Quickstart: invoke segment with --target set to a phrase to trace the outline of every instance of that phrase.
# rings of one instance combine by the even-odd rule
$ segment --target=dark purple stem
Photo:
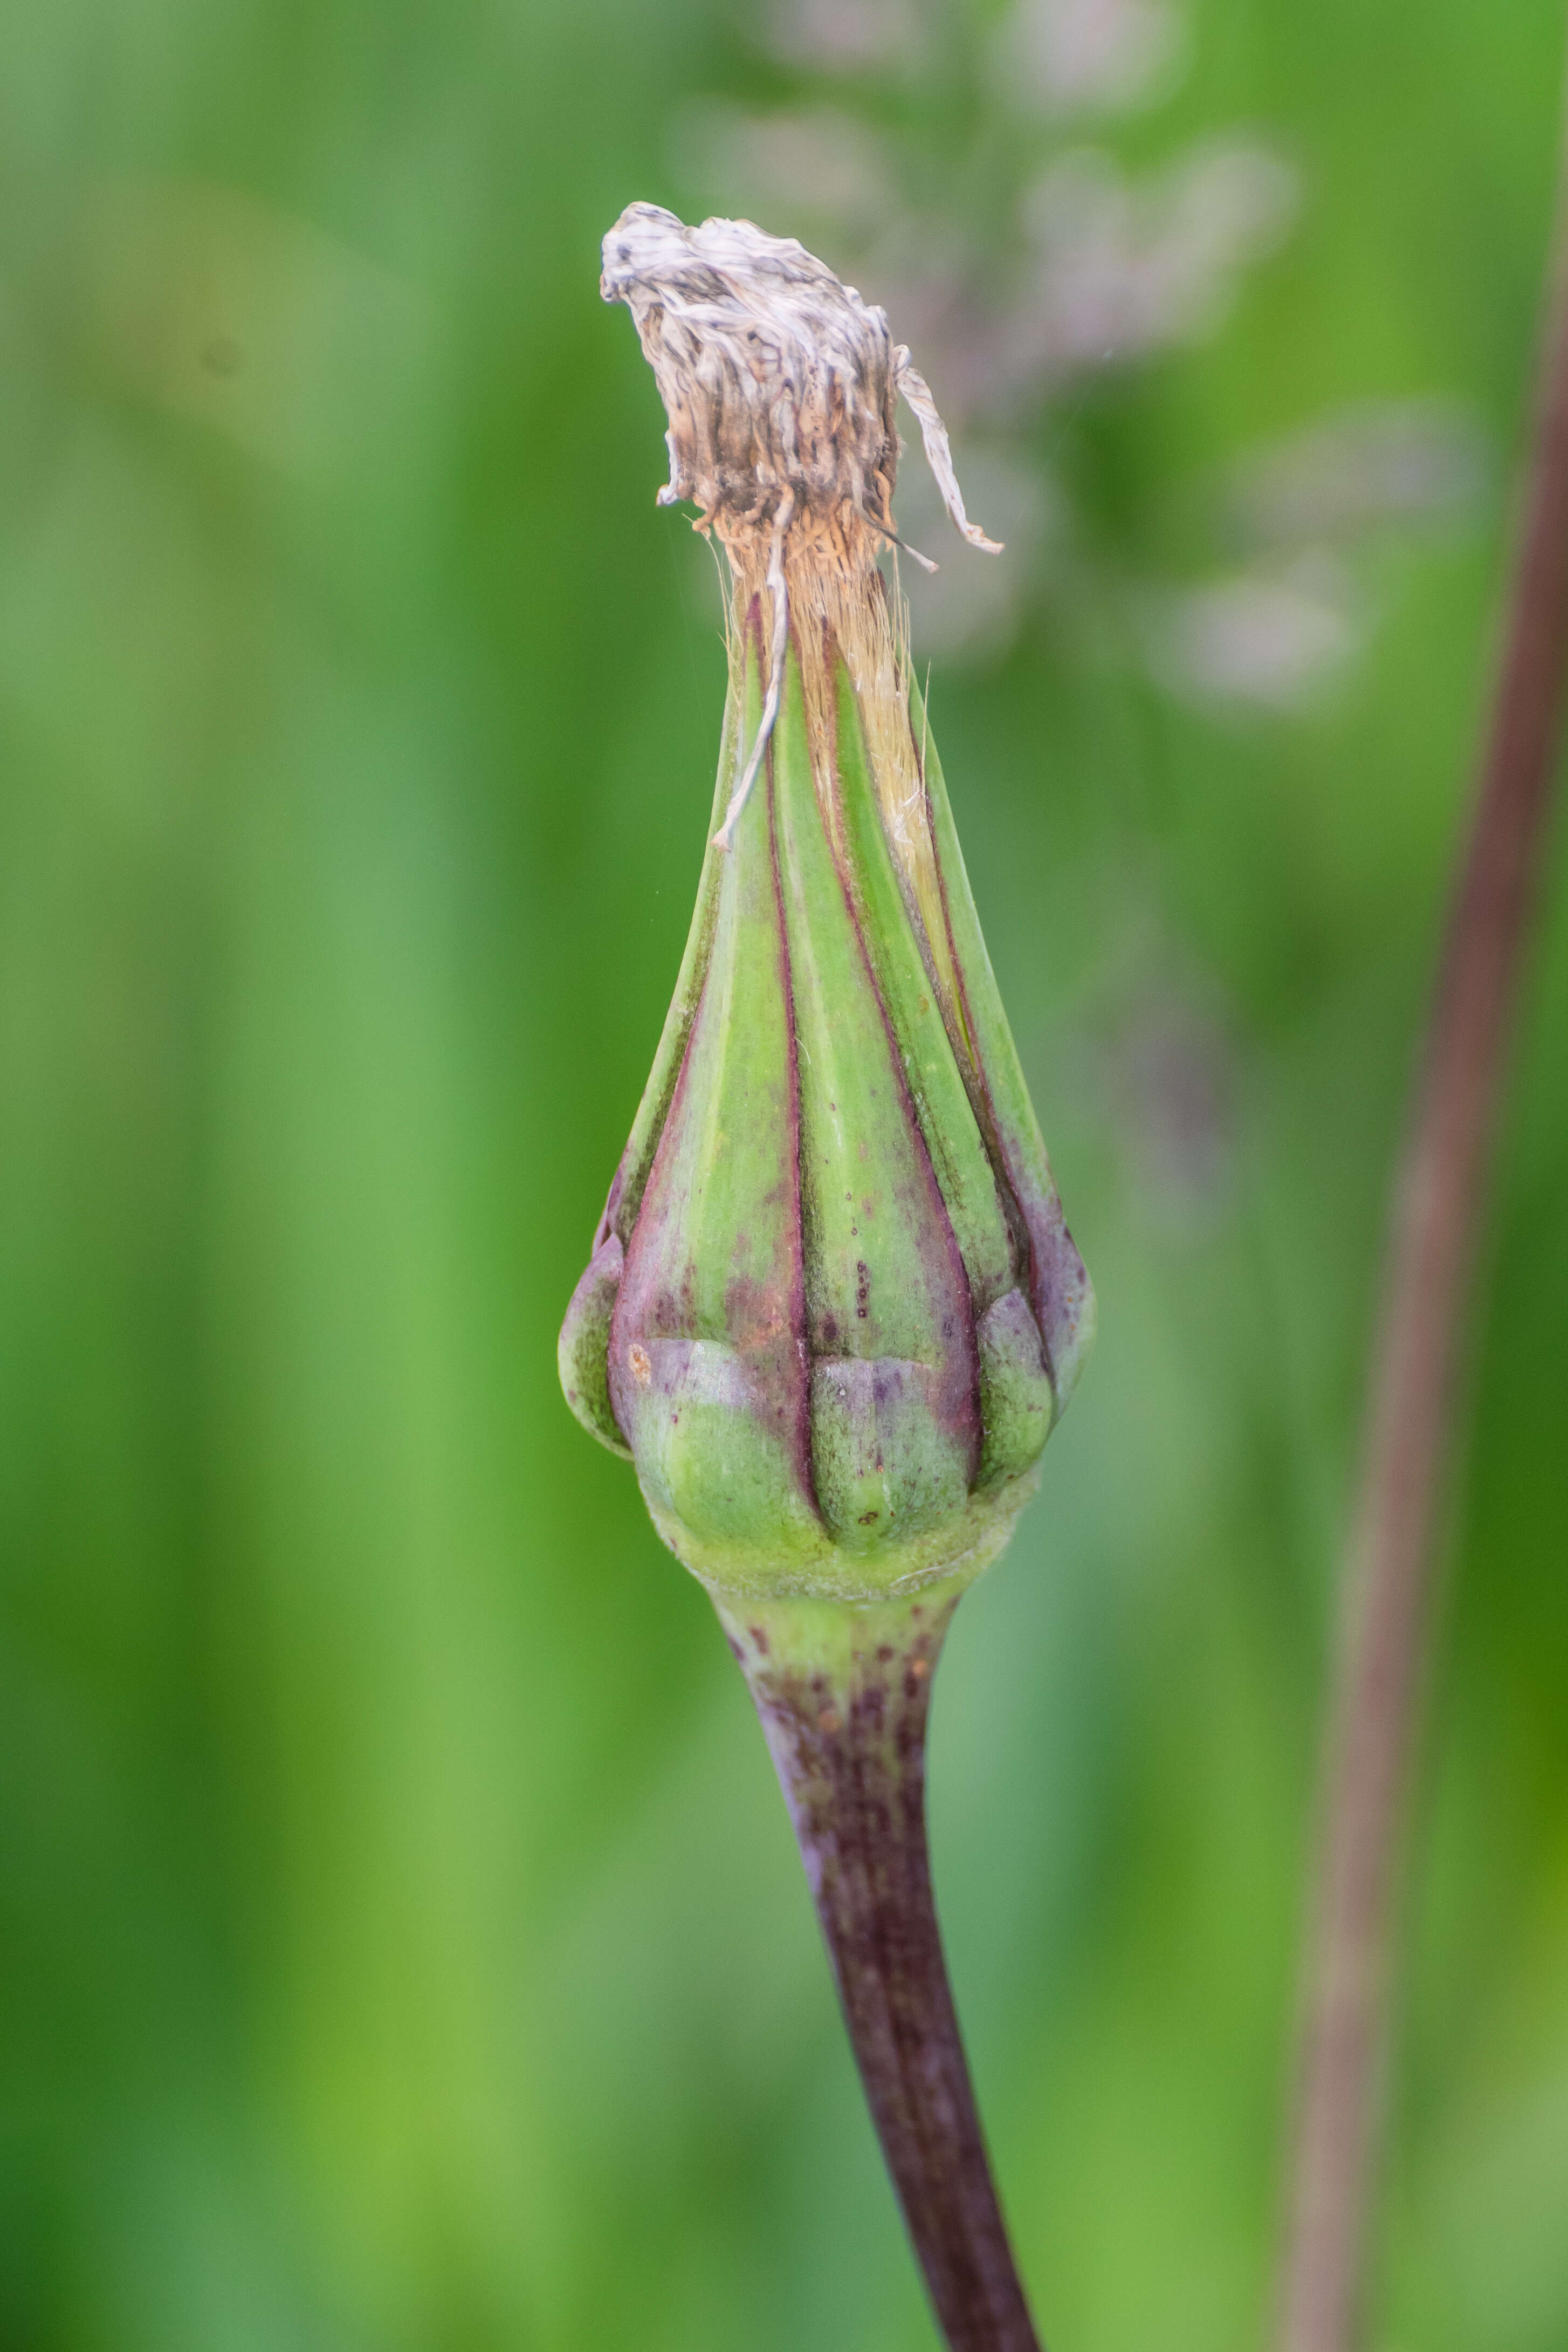
[[[1476,809],[1451,909],[1426,1044],[1421,1080],[1394,1203],[1385,1303],[1369,1394],[1365,1461],[1350,1554],[1345,1633],[1333,1702],[1322,1807],[1323,1831],[1309,1951],[1301,2098],[1282,2282],[1280,2340],[1284,2352],[1348,2352],[1356,2330],[1358,2283],[1377,2145],[1377,2087],[1385,2032],[1386,1951],[1427,1621],[1437,1510],[1448,1446],[1467,1298],[1536,882],[1545,848],[1568,661],[1568,305],[1563,299],[1561,251],[1542,347],[1535,425],[1495,701]]]
[[[894,1638],[868,1641],[845,1669],[789,1663],[739,1627],[731,1627],[779,1775],[838,1982],[842,2010],[871,2110],[926,2284],[951,2352],[1040,2352],[994,2189],[944,1960],[929,1869],[925,1808],[925,1754],[931,1678],[953,1602],[912,1612]]]

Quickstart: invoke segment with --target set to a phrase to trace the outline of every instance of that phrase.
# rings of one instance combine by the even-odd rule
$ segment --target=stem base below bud
[[[791,1814],[870,2107],[930,2295],[952,2352],[1040,2352],[993,2185],[944,1961],[930,1877],[925,1811],[925,1750],[932,1675],[963,1581],[946,1579],[909,1598],[855,1608],[809,1601],[770,1601],[742,1610],[719,1603],[719,1614],[750,1686]]]

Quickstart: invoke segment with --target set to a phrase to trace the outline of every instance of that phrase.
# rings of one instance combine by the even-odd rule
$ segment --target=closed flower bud
[[[656,1063],[560,1342],[563,1386],[584,1424],[633,1459],[654,1521],[669,1547],[717,1593],[873,1596],[979,1570],[1004,1542],[1071,1387],[1092,1326],[1092,1293],[1066,1228],[973,906],[944,785],[875,549],[892,535],[895,392],[913,388],[947,484],[946,437],[884,320],[794,244],[720,221],[690,231],[654,207],[633,205],[606,241],[605,293],[632,307],[671,413],[672,496],[695,495],[729,556],[731,677],[716,817],[687,951]]]

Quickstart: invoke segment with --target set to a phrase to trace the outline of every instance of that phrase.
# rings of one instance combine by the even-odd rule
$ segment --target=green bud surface
[[[716,1594],[796,1594],[864,1600],[980,1570],[1004,1544],[1071,1388],[1092,1324],[1092,1294],[1069,1234],[984,946],[942,779],[869,531],[854,519],[838,534],[802,531],[784,551],[789,618],[776,712],[750,791],[706,862],[689,945],[654,1068],[561,1338],[562,1386],[583,1425],[632,1460],[660,1535]],[[732,677],[716,810],[725,807],[761,726],[778,597],[733,539]]]

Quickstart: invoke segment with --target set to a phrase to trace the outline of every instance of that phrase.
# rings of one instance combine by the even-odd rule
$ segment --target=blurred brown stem
[[[1369,1388],[1364,1466],[1346,1570],[1344,1633],[1331,1709],[1301,2061],[1299,2113],[1281,2287],[1281,2352],[1348,2352],[1355,2336],[1366,2217],[1375,2176],[1390,1924],[1428,1615],[1436,1531],[1469,1281],[1493,1154],[1493,1139],[1538,872],[1547,838],[1568,653],[1568,301],[1563,300],[1561,226],[1542,339],[1533,435],[1497,688],[1471,832],[1450,911],[1410,1129],[1394,1196],[1385,1305]]]

